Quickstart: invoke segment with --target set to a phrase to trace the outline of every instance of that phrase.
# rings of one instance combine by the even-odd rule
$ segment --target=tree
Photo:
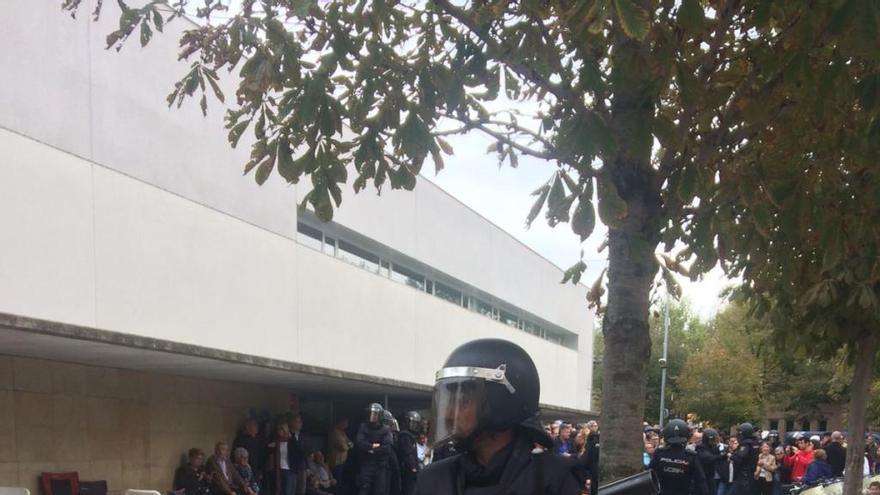
[[[521,155],[545,159],[556,166],[546,184],[540,187],[528,223],[544,209],[551,226],[566,221],[582,240],[592,233],[597,215],[609,227],[607,305],[604,309],[604,338],[602,427],[606,440],[601,453],[604,473],[613,478],[637,472],[641,466],[641,425],[650,342],[648,330],[650,292],[658,267],[654,253],[662,239],[668,251],[683,239],[689,245],[679,258],[660,265],[671,292],[671,270],[697,277],[717,263],[716,230],[768,229],[768,211],[743,208],[738,224],[694,220],[722,187],[754,196],[763,177],[746,180],[728,164],[743,164],[776,138],[792,140],[838,128],[803,127],[793,116],[814,109],[839,113],[825,104],[830,92],[836,106],[854,108],[857,94],[836,92],[838,83],[876,88],[875,61],[877,6],[872,0],[805,2],[798,0],[468,0],[462,3],[385,0],[243,0],[241,10],[183,34],[181,57],[193,60],[192,67],[168,97],[171,105],[195,95],[206,110],[206,91],[224,99],[216,82],[219,70],[239,68],[240,84],[226,121],[233,146],[249,128],[256,137],[246,169],[262,184],[274,170],[291,183],[308,176],[313,187],[303,200],[323,219],[331,218],[353,163],[355,191],[368,186],[413,189],[417,174],[429,157],[438,170],[450,149],[444,135],[480,131],[495,140],[494,153],[514,166]],[[184,14],[187,0],[155,0],[135,8],[121,1],[120,28],[107,37],[107,46],[120,48],[136,30],[143,45],[170,19]],[[847,146],[860,145],[880,132],[880,123],[847,130]],[[222,6],[220,0],[202,0],[196,16],[209,20]],[[509,102],[530,102],[535,111],[527,116],[510,109]],[[566,278],[577,282],[585,266],[582,261],[567,272]],[[599,283],[589,292],[593,306],[600,306]],[[82,0],[63,0],[64,7],[76,13]],[[687,271],[679,262],[694,259]]]
[[[736,352],[718,344],[710,344],[704,349],[689,356],[677,381],[678,396],[675,404],[683,411],[697,414],[699,418],[710,421],[714,425],[725,428],[746,421],[754,422],[761,417],[762,404],[754,398],[760,393],[759,363],[757,359],[745,349]]]

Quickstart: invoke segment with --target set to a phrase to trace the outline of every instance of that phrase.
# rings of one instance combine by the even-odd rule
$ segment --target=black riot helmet
[[[374,425],[378,425],[382,422],[383,418],[384,409],[380,404],[376,403],[371,403],[367,408],[367,419],[370,424]]]
[[[434,390],[433,413],[436,423],[434,430],[434,445],[454,440],[458,447],[465,448],[476,435],[482,432],[499,432],[516,429],[528,434],[534,442],[552,446],[552,441],[539,423],[539,405],[540,386],[538,373],[534,363],[526,351],[514,343],[498,339],[479,339],[462,345],[453,351],[441,370],[437,372]]]
[[[755,434],[755,430],[753,424],[746,422],[739,425],[737,429],[737,435],[741,440],[750,439],[754,438]]]
[[[399,426],[397,421],[389,410],[384,410],[382,414],[383,414],[383,424],[389,427],[392,431],[399,432]]]
[[[687,443],[691,435],[690,428],[685,421],[678,419],[672,419],[663,428],[661,434],[666,444],[673,445],[683,445]]]
[[[402,420],[402,425],[403,429],[412,433],[417,434],[421,432],[421,428],[422,418],[420,414],[416,411],[408,411],[404,416]]]
[[[716,449],[720,442],[720,437],[718,431],[711,428],[707,428],[702,431],[702,445],[707,448],[712,449]]]

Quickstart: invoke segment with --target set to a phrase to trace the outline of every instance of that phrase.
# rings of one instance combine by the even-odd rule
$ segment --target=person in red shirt
[[[793,482],[800,482],[805,475],[809,464],[813,461],[813,444],[806,438],[797,438],[795,448],[788,447],[788,451],[784,461],[785,466],[791,468],[791,478]]]

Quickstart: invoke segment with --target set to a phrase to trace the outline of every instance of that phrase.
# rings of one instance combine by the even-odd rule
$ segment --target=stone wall
[[[40,494],[38,476],[43,471],[56,472],[78,471],[81,480],[107,480],[110,491],[118,493],[128,488],[155,489],[163,493],[171,488],[174,471],[189,448],[198,447],[209,453],[217,440],[231,441],[237,428],[252,406],[281,412],[287,405],[287,392],[281,389],[231,382],[209,380],[0,355],[0,486],[24,486],[34,495]]]

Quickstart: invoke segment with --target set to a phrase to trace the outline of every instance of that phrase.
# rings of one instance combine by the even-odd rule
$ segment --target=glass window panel
[[[336,240],[332,238],[324,236],[326,237],[324,238],[323,251],[324,253],[332,256],[336,256]]]
[[[779,430],[779,420],[777,419],[771,419],[769,422],[769,429],[772,430]]]
[[[432,294],[433,294],[434,290],[434,282],[430,280],[426,280],[425,291]]]
[[[810,429],[810,421],[806,419],[805,419],[801,421],[801,430],[805,431],[809,431]]]
[[[458,305],[462,305],[462,293],[455,289],[447,286],[437,281],[434,286],[434,295],[442,299],[446,300],[450,302]]]
[[[825,432],[828,430],[827,426],[828,428],[827,420],[820,420],[818,424],[818,430],[821,431]]]
[[[413,271],[395,264],[392,268],[391,278],[394,280],[420,290],[425,290],[425,277]]]
[[[503,310],[499,310],[500,321],[505,324],[513,327],[517,329],[519,325],[518,322],[518,318],[514,315],[508,312]]]
[[[388,261],[386,261],[382,260],[380,264],[380,272],[379,270],[380,275],[384,276],[385,277],[389,277],[390,275],[390,265]]]
[[[786,426],[786,432],[793,431],[794,429],[794,421],[792,420],[786,420],[785,424]]]
[[[497,319],[495,314],[494,309],[491,305],[481,300],[474,298],[473,300],[474,306],[474,310],[479,313],[490,318]]]
[[[319,230],[299,222],[297,228],[298,233],[297,238],[300,244],[302,244],[306,246],[320,251],[322,248],[322,232]]]
[[[339,240],[337,256],[350,263],[373,272],[377,272],[379,267],[379,258],[375,255],[343,240]]]

